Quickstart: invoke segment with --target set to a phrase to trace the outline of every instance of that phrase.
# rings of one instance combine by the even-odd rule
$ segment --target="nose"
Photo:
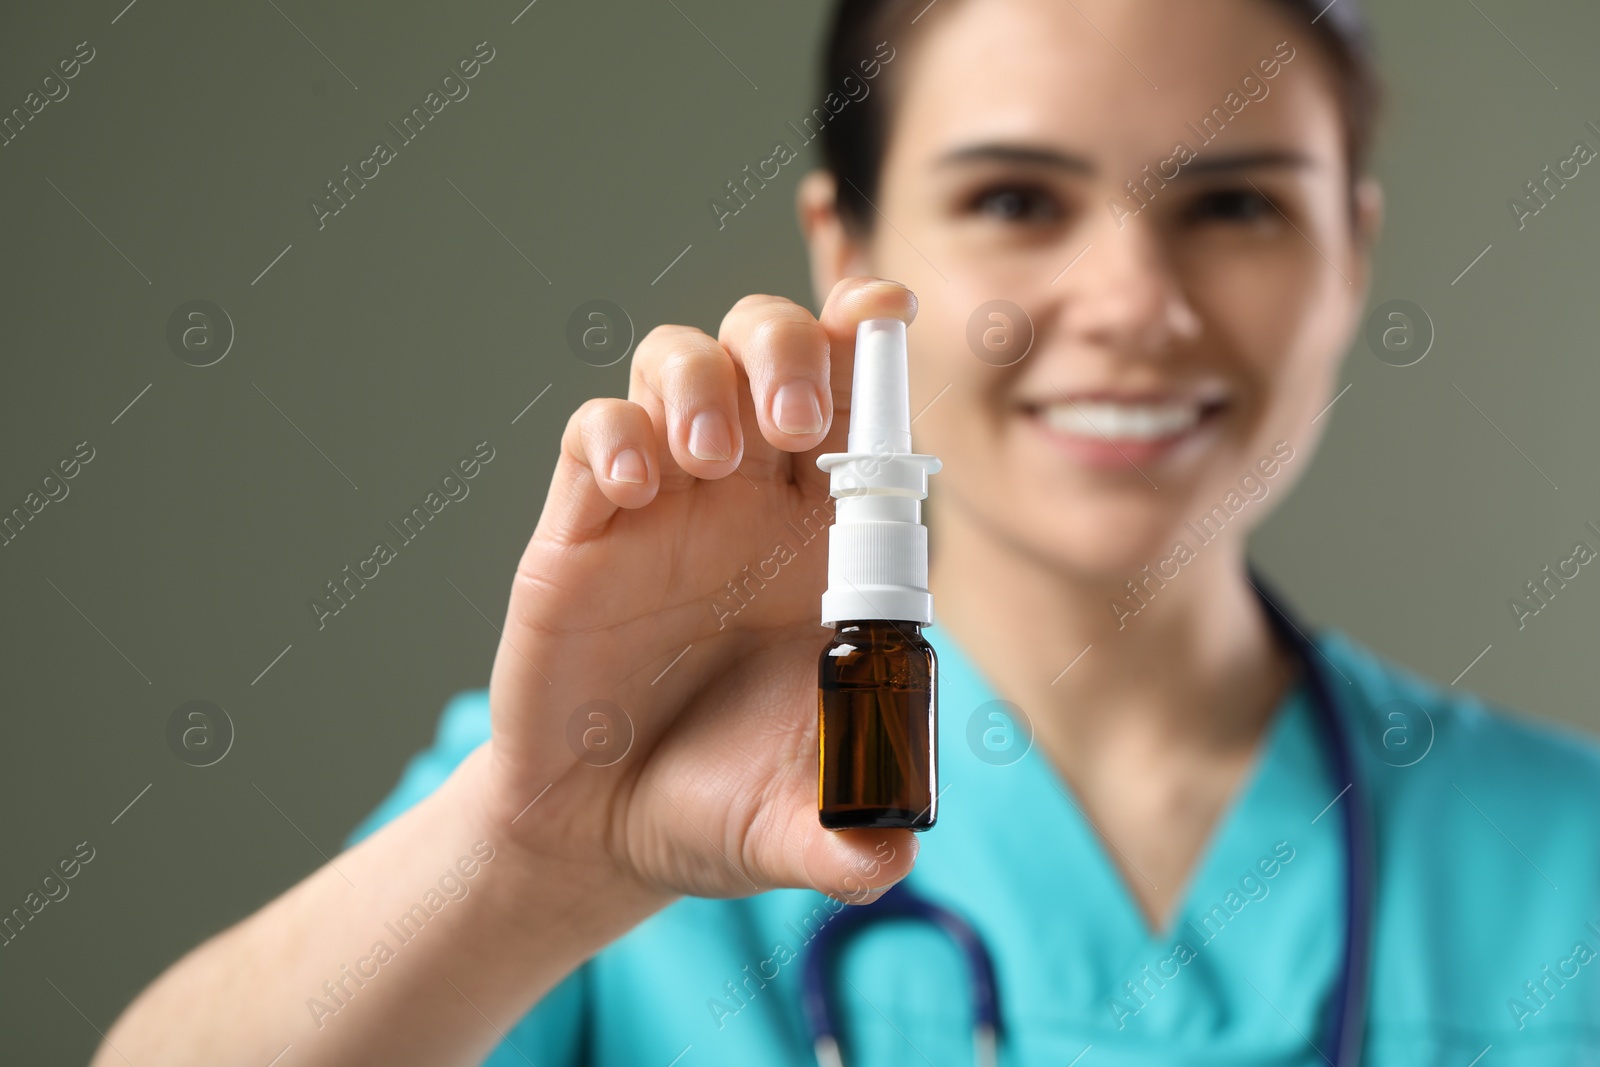
[[[1121,229],[1110,222],[1096,232],[1091,250],[1061,284],[1066,285],[1066,328],[1081,341],[1119,354],[1143,358],[1158,358],[1169,354],[1176,344],[1199,337],[1202,323],[1154,227],[1130,219]]]

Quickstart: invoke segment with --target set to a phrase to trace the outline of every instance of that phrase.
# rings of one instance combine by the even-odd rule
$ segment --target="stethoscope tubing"
[[[1286,612],[1263,578],[1252,569],[1250,578],[1278,634],[1296,650],[1310,694],[1310,702],[1324,734],[1335,785],[1341,790],[1346,808],[1342,822],[1345,857],[1344,885],[1346,933],[1341,964],[1341,979],[1332,1009],[1328,1049],[1318,1051],[1336,1067],[1354,1067],[1360,1062],[1365,1035],[1366,1009],[1372,941],[1371,932],[1376,880],[1374,826],[1370,794],[1355,757],[1349,723],[1344,719],[1328,673],[1316,661],[1322,655],[1292,616]]]

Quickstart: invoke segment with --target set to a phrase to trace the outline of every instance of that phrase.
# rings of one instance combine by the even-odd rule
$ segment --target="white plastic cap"
[[[932,599],[927,587],[927,531],[920,521],[921,500],[927,498],[927,477],[941,468],[938,458],[911,452],[906,325],[900,319],[867,319],[858,326],[847,452],[820,455],[817,466],[831,475],[831,494],[838,502],[829,537],[829,585],[821,604],[823,626],[862,618],[932,623]]]

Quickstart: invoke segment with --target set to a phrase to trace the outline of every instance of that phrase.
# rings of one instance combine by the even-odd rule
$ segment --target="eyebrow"
[[[1309,169],[1315,166],[1314,159],[1301,152],[1289,150],[1258,150],[1209,157],[1200,153],[1195,160],[1183,166],[1182,173],[1199,174],[1252,169],[1275,168]]]
[[[1096,168],[1088,158],[1043,146],[1005,142],[984,142],[957,148],[945,154],[935,161],[935,165],[940,167],[957,164],[976,162],[1020,163],[1046,166],[1077,173],[1093,174]]]
[[[934,164],[939,167],[981,162],[1037,165],[1083,175],[1094,175],[1098,169],[1088,157],[1044,146],[1009,142],[984,142],[957,148],[939,157]],[[1183,165],[1179,177],[1266,168],[1312,168],[1315,164],[1311,157],[1297,151],[1276,149],[1249,150],[1225,154],[1207,155],[1202,149],[1193,161]],[[1152,161],[1152,165],[1161,162],[1169,157]]]

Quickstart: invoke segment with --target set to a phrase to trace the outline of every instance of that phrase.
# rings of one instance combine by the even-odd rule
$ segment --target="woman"
[[[1375,826],[1373,916],[1364,1018],[1366,1064],[1578,1064],[1600,1059],[1600,869],[1584,818],[1600,806],[1597,748],[1432,687],[1330,632],[1303,658],[1251,586],[1244,540],[1307,469],[1365,293],[1380,193],[1364,172],[1375,92],[1356,1],[1227,0],[1177,5],[1151,0],[888,0],[842,4],[830,42],[827,87],[852,93],[824,131],[828,168],[805,177],[798,198],[821,315],[771,295],[736,302],[714,338],[686,326],[657,327],[638,346],[627,399],[590,400],[571,418],[541,519],[518,570],[489,690],[453,702],[430,749],[338,860],[177,964],[125,1013],[96,1062],[294,1063],[801,1064],[812,1060],[799,1003],[801,960],[819,931],[901,880],[972,921],[993,955],[1002,1003],[1002,1061],[1010,1064],[1322,1063],[1347,940],[1344,829],[1355,805],[1319,731],[1308,662],[1333,689]],[[911,321],[916,449],[943,458],[928,504],[942,712],[940,820],[933,832],[821,830],[816,819],[815,697],[825,542],[793,543],[829,499],[816,455],[843,449],[855,324],[888,315]],[[854,941],[831,987],[848,1063],[970,1063],[967,979],[958,952],[931,928],[881,924]],[[781,544],[794,556],[728,609],[729,586]]]

